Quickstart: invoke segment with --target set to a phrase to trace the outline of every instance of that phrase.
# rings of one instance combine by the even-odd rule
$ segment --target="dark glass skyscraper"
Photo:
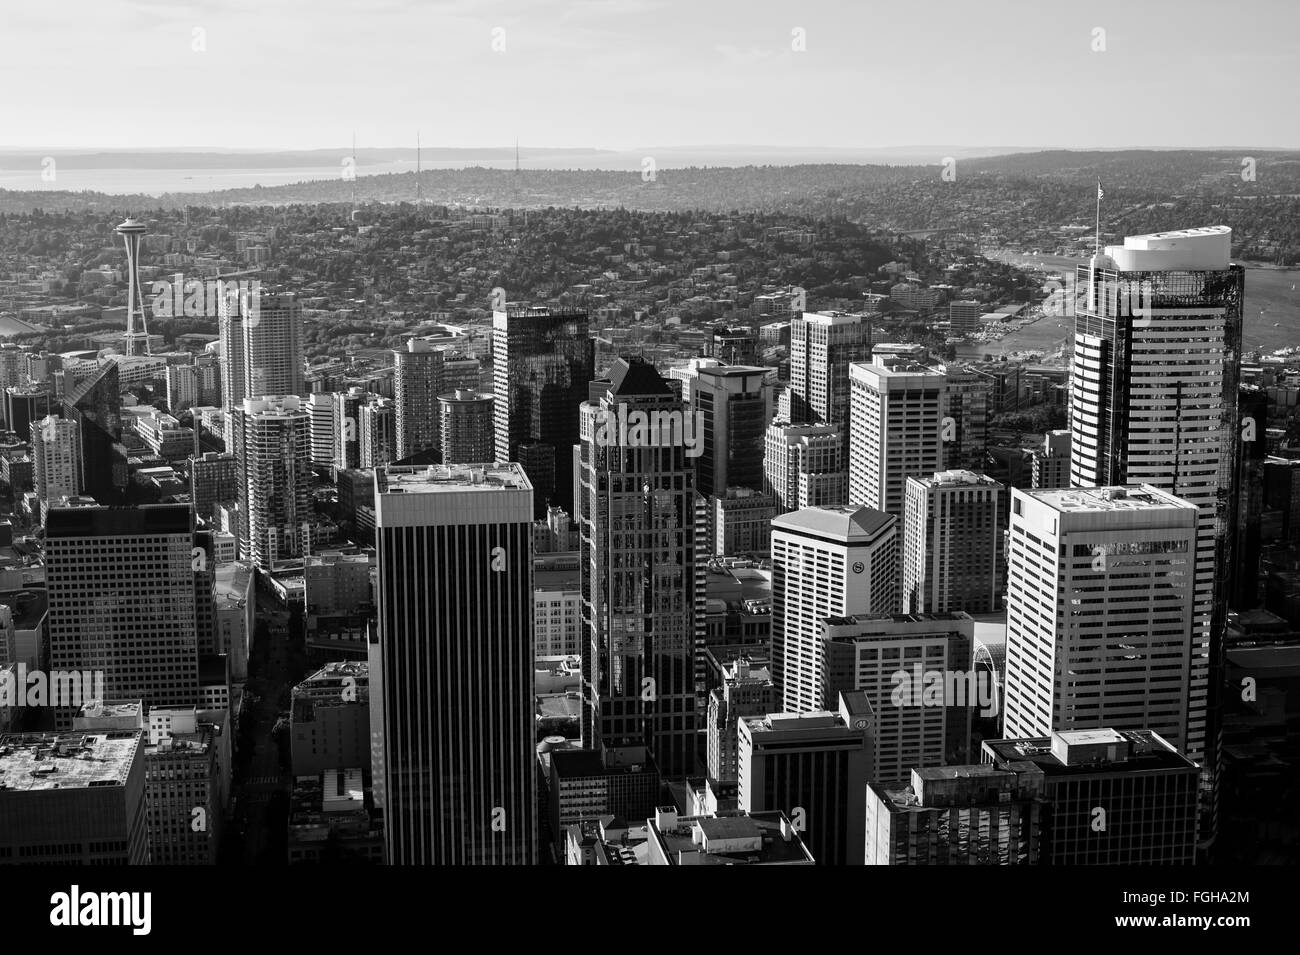
[[[495,312],[493,325],[495,454],[498,461],[518,461],[524,466],[534,489],[535,516],[544,518],[548,505],[557,504],[572,512],[573,446],[578,443],[579,405],[587,399],[589,382],[594,378],[594,341],[589,337],[586,311],[511,305]]]
[[[124,460],[118,468],[115,447],[121,437],[121,406],[118,365],[109,361],[75,387],[63,398],[63,417],[77,422],[81,445],[81,482],[82,492],[95,498],[97,502],[108,505],[119,503],[122,499],[126,478]]]

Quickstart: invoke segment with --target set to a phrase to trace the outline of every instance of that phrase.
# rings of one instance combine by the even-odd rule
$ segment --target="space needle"
[[[145,224],[129,217],[114,229],[122,237],[126,248],[128,280],[128,305],[125,344],[126,355],[133,357],[136,353],[136,337],[142,337],[144,342],[144,354],[151,355],[144,304],[144,299],[138,273],[140,239],[147,231]],[[138,310],[141,332],[135,332],[135,321]]]

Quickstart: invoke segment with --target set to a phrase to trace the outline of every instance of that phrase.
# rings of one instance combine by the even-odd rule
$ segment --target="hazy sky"
[[[984,146],[1300,146],[1295,103],[1300,76],[1300,4],[1292,0],[1095,0],[1086,3],[1034,0],[389,0],[4,0],[0,26],[0,147],[345,147],[355,130],[358,146],[412,145],[418,127],[425,145],[593,146],[614,149],[719,143],[868,147],[920,144]],[[793,50],[795,28],[803,30],[804,51]]]

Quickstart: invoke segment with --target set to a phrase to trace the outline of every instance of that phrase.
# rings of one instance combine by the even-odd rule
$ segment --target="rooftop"
[[[532,486],[521,466],[515,463],[486,463],[473,465],[389,466],[383,470],[387,485],[385,493],[432,493],[451,490],[488,490],[510,489],[531,490]]]
[[[854,543],[866,542],[875,539],[884,528],[897,523],[897,518],[872,508],[849,505],[827,507],[810,507],[779,516],[772,521],[773,529],[814,535],[832,539],[837,542]]]
[[[1196,510],[1196,505],[1158,488],[1148,485],[1049,489],[1016,491],[1041,502],[1058,511],[1108,511],[1175,508]]]
[[[141,730],[110,732],[85,732],[20,734],[0,736],[0,791],[33,791],[59,789],[76,789],[125,784],[133,762],[143,743]]]

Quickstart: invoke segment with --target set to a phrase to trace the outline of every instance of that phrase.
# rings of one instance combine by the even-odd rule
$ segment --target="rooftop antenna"
[[[1099,257],[1102,251],[1100,237],[1100,204],[1104,194],[1099,178],[1098,177],[1097,184],[1096,211],[1096,242],[1095,252]]]

